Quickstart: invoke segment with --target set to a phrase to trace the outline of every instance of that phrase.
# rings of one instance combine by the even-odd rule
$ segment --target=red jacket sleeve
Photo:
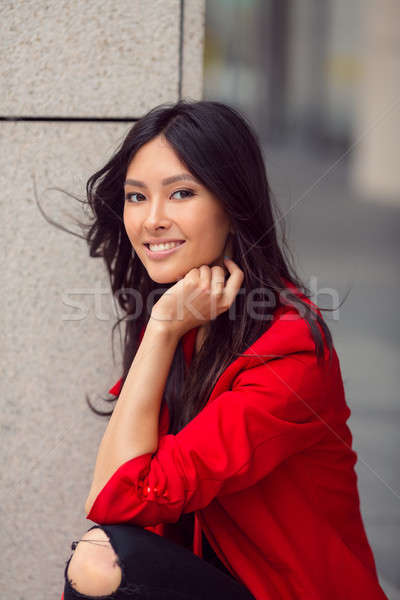
[[[208,505],[215,497],[233,493],[251,486],[264,477],[285,459],[316,444],[327,434],[325,396],[324,387],[327,383],[313,351],[304,351],[243,370],[236,377],[230,390],[222,393],[209,403],[177,434],[160,435],[156,453],[147,453],[128,460],[117,469],[96,497],[87,518],[100,524],[131,522],[145,527],[163,522],[177,522],[182,514],[198,510]]]

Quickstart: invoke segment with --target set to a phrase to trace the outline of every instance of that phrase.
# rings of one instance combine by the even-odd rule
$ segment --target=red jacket
[[[160,413],[159,442],[157,452],[144,454],[127,461],[118,468],[97,496],[87,518],[99,524],[134,523],[160,535],[166,535],[166,523],[176,523],[182,514],[195,512],[193,552],[202,557],[201,530],[220,559],[231,573],[250,590],[257,600],[383,600],[387,599],[379,584],[374,559],[363,525],[354,466],[358,456],[352,448],[352,436],[346,422],[351,413],[346,403],[339,361],[334,349],[332,365],[317,365],[313,339],[306,321],[292,307],[282,305],[275,311],[272,326],[221,374],[205,407],[176,435],[168,434],[168,407],[163,401]],[[186,360],[190,362],[197,331],[195,327],[183,337]],[[122,386],[120,379],[109,392],[117,394]]]

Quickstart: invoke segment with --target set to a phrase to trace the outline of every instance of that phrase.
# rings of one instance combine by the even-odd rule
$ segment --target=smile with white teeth
[[[151,251],[158,251],[167,250],[179,245],[183,243],[181,242],[167,242],[169,243],[155,244],[149,244],[149,247]]]

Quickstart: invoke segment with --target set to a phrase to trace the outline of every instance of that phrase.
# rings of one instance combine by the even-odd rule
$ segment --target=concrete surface
[[[36,118],[32,121],[0,121],[1,246],[3,286],[0,302],[2,344],[0,441],[2,461],[0,501],[0,595],[3,600],[48,600],[62,597],[64,565],[71,552],[70,544],[93,524],[84,518],[84,504],[106,420],[91,413],[85,403],[85,392],[101,408],[110,408],[96,400],[119,377],[118,333],[115,337],[116,364],[112,361],[111,328],[116,319],[108,290],[106,272],[100,260],[90,260],[85,242],[48,224],[37,209],[34,192],[49,217],[81,234],[70,215],[84,219],[79,203],[63,193],[46,189],[55,185],[82,198],[87,177],[104,165],[133,123],[79,122],[73,118],[137,118],[159,103],[177,101],[180,97],[199,99],[202,93],[204,1],[184,2],[173,0],[103,2],[92,0],[84,3],[52,0],[44,3],[27,1],[1,3],[0,14],[3,30],[0,42],[1,117]],[[96,313],[95,290],[100,290],[101,311]],[[70,304],[78,299],[82,309],[74,309]],[[54,117],[72,119],[59,122]]]
[[[148,2],[137,0],[122,0],[110,3],[88,0],[83,3],[78,0],[39,2],[12,2],[8,0],[1,3],[0,14],[4,26],[0,42],[0,76],[2,83],[2,93],[0,97],[0,115],[13,115],[85,117],[138,117],[152,106],[177,97],[180,84],[182,96],[201,97],[202,81],[202,50],[204,27],[204,0],[184,3],[183,27],[181,21],[181,3],[176,0],[155,0]]]

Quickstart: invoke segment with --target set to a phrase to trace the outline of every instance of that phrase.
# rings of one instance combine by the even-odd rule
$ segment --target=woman
[[[361,517],[351,433],[345,422],[351,414],[345,399],[340,367],[327,325],[284,255],[285,241],[279,243],[264,162],[258,140],[244,116],[221,102],[184,102],[156,107],[135,123],[110,161],[87,181],[87,197],[95,218],[87,235],[91,256],[103,256],[126,323],[122,378],[110,389],[116,402],[100,445],[85,511],[95,525],[72,545],[72,554],[66,562],[64,600],[75,598],[212,598],[274,600],[302,598],[309,600],[384,599]]]

